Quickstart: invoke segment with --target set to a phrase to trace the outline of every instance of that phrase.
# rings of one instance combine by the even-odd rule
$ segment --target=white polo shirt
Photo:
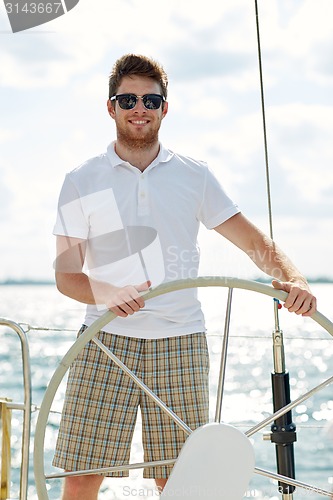
[[[200,221],[210,230],[239,212],[238,208],[226,194],[206,163],[176,154],[160,145],[159,156],[142,172],[117,156],[112,142],[104,154],[91,159],[67,174],[60,194],[57,219],[53,234],[87,239],[87,253],[84,271],[94,279],[106,281],[118,286],[141,284],[149,279],[154,287],[163,282],[198,277],[199,251],[197,240]],[[107,332],[139,338],[159,338],[205,331],[204,319],[196,289],[188,289],[170,293],[148,300],[142,310],[125,318],[118,317],[103,328]],[[87,305],[84,323],[89,326],[107,310],[104,304]]]

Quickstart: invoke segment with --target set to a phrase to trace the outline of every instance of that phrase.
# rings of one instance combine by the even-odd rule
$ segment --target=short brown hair
[[[122,78],[126,76],[135,75],[149,77],[156,81],[160,85],[162,94],[166,100],[167,96],[168,77],[163,68],[157,61],[142,55],[126,54],[117,60],[114,65],[111,73],[109,77],[109,98],[115,95],[121,83]]]

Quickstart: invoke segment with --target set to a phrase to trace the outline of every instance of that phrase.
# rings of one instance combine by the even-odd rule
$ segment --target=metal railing
[[[28,482],[31,423],[31,403],[32,399],[31,392],[31,376],[30,359],[28,339],[25,332],[20,325],[8,319],[0,318],[0,326],[5,326],[16,332],[20,339],[21,345],[23,380],[24,402],[14,402],[4,397],[0,400],[2,423],[2,449],[1,453],[2,457],[1,464],[1,500],[9,498],[10,490],[11,447],[10,442],[11,438],[10,427],[11,414],[12,410],[19,410],[23,412],[22,436],[20,478],[20,485],[19,500],[27,500]]]

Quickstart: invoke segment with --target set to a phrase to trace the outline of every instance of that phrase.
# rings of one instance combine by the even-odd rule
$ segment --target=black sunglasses
[[[158,94],[146,94],[142,96],[138,96],[130,93],[120,94],[110,97],[110,101],[118,101],[119,105],[121,109],[128,110],[133,109],[136,105],[139,98],[142,99],[144,105],[146,109],[151,110],[155,110],[160,108],[161,104],[166,99],[162,95]]]

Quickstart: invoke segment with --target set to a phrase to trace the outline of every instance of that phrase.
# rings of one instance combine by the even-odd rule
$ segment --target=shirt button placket
[[[138,191],[138,214],[139,216],[148,215],[149,213],[149,203],[148,188],[147,175],[143,174],[141,174],[139,178]]]

